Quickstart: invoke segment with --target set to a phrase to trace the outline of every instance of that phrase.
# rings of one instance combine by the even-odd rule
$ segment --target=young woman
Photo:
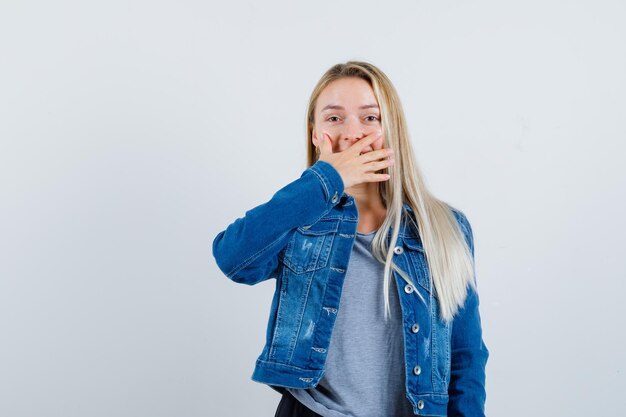
[[[252,380],[266,384],[283,395],[274,417],[315,416],[345,417],[350,416],[484,416],[485,390],[485,368],[489,352],[483,340],[475,275],[472,227],[463,212],[436,198],[427,189],[414,157],[402,106],[397,93],[386,74],[368,62],[351,61],[331,67],[318,82],[310,98],[307,116],[308,167],[299,178],[276,192],[270,200],[246,212],[215,237],[212,250],[219,268],[233,281],[250,285],[275,277],[276,281],[264,347],[256,362]]]

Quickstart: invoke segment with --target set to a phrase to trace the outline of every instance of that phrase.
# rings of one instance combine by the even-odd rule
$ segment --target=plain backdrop
[[[269,387],[250,380],[256,358],[262,351],[274,280],[251,286],[232,283],[217,267],[210,246],[216,234],[249,209],[264,202],[305,170],[305,115],[307,100],[317,80],[331,65],[353,59],[370,61],[386,72],[398,90],[405,109],[418,162],[433,193],[463,210],[473,226],[484,338],[491,354],[487,367],[487,415],[492,416],[615,416],[625,409],[626,171],[626,4],[622,1],[323,1],[128,1],[84,2],[4,1],[0,7],[0,411],[1,417],[273,416],[280,396]]]

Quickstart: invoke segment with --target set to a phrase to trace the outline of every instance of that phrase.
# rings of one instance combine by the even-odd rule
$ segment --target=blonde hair
[[[378,182],[378,190],[387,212],[384,222],[376,233],[372,243],[372,251],[375,258],[385,265],[383,282],[386,319],[390,317],[389,298],[389,289],[391,270],[395,271],[408,283],[417,288],[405,271],[401,271],[393,261],[393,250],[397,242],[405,202],[411,207],[415,216],[407,216],[418,229],[428,266],[430,285],[430,298],[435,291],[439,304],[440,319],[450,322],[465,302],[468,284],[475,288],[473,253],[469,247],[449,205],[429,193],[417,164],[410,140],[404,112],[396,90],[386,75],[371,63],[360,61],[347,61],[333,66],[325,72],[313,90],[308,103],[306,124],[309,167],[317,161],[318,155],[312,140],[316,102],[320,94],[328,84],[343,77],[357,77],[366,80],[372,88],[380,109],[384,147],[394,149],[395,164],[387,168],[390,180]],[[391,227],[393,231],[390,244],[386,238]],[[425,302],[420,292],[416,291],[420,299]]]

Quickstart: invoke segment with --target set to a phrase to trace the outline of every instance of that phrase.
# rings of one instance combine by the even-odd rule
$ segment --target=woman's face
[[[331,140],[334,153],[343,151],[350,147],[353,143],[372,133],[381,131],[380,112],[374,93],[368,82],[360,78],[354,77],[346,77],[334,81],[327,85],[318,97],[315,108],[314,125],[312,141],[315,146],[320,146],[324,132]],[[362,153],[383,148],[383,137],[363,149]]]

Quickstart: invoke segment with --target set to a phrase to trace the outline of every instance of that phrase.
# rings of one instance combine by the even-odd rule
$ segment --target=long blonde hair
[[[388,77],[373,64],[361,61],[347,61],[333,66],[325,72],[313,90],[308,103],[306,124],[307,128],[308,166],[314,165],[318,158],[312,139],[315,119],[315,105],[320,94],[329,83],[344,77],[357,77],[366,80],[372,88],[380,109],[384,147],[394,149],[395,164],[388,168],[390,180],[378,182],[378,190],[387,212],[384,222],[376,233],[372,243],[373,257],[385,265],[383,282],[386,319],[390,317],[389,298],[389,285],[392,268],[407,282],[417,288],[405,271],[401,271],[393,261],[393,249],[397,243],[405,202],[411,207],[415,216],[407,216],[418,228],[428,266],[430,285],[430,298],[435,291],[439,304],[440,319],[451,322],[466,298],[468,284],[475,288],[473,253],[469,247],[449,205],[429,193],[417,164],[409,137],[405,116],[398,94]],[[390,228],[394,231],[388,245],[387,238]],[[422,301],[426,302],[420,293],[416,291]]]

